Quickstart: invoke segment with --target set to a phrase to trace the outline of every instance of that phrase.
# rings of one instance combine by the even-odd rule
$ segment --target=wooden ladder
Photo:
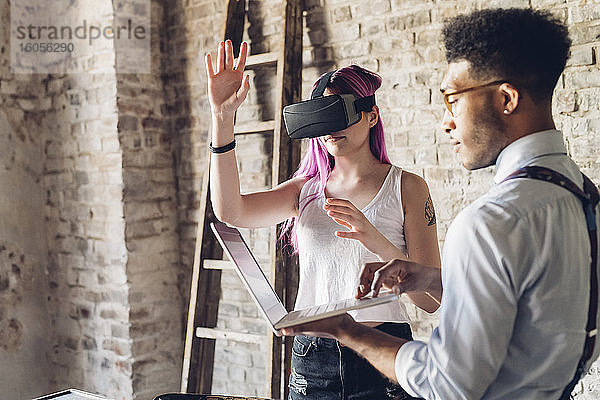
[[[209,228],[209,223],[215,220],[210,201],[209,184],[210,152],[206,155],[207,162],[202,183],[199,199],[203,221],[198,224],[194,257],[182,372],[181,392],[211,393],[215,345],[215,339],[229,339],[252,343],[263,343],[265,336],[216,329],[220,289],[221,270],[231,268],[229,261],[222,260],[222,250]],[[258,122],[243,126],[235,125],[234,135],[243,135],[273,132],[272,169],[272,187],[289,178],[299,163],[300,155],[300,143],[288,138],[283,121],[282,110],[285,105],[301,100],[302,46],[303,25],[302,0],[283,0],[284,16],[281,49],[277,52],[249,55],[245,68],[250,70],[268,66],[276,68],[275,103],[275,120]],[[270,351],[266,367],[267,375],[268,396],[274,398],[287,398],[285,379],[289,374],[292,338],[278,338],[269,332],[268,337]],[[286,308],[290,309],[297,290],[298,271],[295,261],[282,252],[279,245],[274,243],[271,247],[271,281]],[[246,0],[229,0],[223,38],[233,41],[234,55],[238,55],[244,32],[246,9]],[[278,235],[274,227],[271,236],[275,241]]]

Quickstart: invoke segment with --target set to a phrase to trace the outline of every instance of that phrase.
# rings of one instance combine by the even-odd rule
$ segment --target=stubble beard
[[[482,109],[478,117],[473,121],[472,142],[473,151],[469,160],[463,160],[463,166],[469,170],[475,170],[494,165],[501,151],[506,147],[507,143],[505,129],[506,125],[502,117],[493,111],[486,109]]]

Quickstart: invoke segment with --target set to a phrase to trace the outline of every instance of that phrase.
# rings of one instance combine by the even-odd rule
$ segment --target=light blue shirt
[[[396,376],[402,386],[412,395],[430,400],[486,399],[535,400],[557,399],[573,376],[583,349],[589,302],[590,245],[581,202],[573,194],[554,184],[528,179],[517,179],[501,183],[503,179],[516,169],[529,165],[543,166],[556,170],[582,186],[582,179],[579,169],[567,154],[559,131],[545,131],[529,135],[512,143],[501,152],[496,163],[495,187],[462,211],[455,219],[448,230],[442,256],[442,273],[443,293],[439,327],[434,330],[428,343],[413,341],[402,346],[396,356]],[[593,360],[597,358],[600,348],[598,343]],[[600,224],[600,211],[596,216]]]

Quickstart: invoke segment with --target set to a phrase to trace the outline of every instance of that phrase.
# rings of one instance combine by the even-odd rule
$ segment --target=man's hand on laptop
[[[354,325],[358,324],[349,314],[345,313],[345,314],[335,316],[307,323],[281,329],[280,332],[286,336],[292,336],[301,335],[330,338],[339,340],[352,329]]]
[[[377,297],[382,289],[391,289],[395,294],[399,295],[403,293],[416,292],[426,292],[439,303],[441,300],[442,289],[441,278],[441,268],[426,266],[416,263],[404,260],[395,259],[387,262],[378,262],[368,263],[364,265],[360,275],[359,285],[356,297],[361,298],[371,294],[373,297]]]

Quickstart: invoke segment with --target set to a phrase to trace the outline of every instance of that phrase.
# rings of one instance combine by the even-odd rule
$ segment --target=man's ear
[[[502,103],[503,114],[508,115],[512,114],[517,108],[519,104],[520,100],[520,94],[517,88],[511,84],[505,81],[499,88],[503,96],[503,105]]]

